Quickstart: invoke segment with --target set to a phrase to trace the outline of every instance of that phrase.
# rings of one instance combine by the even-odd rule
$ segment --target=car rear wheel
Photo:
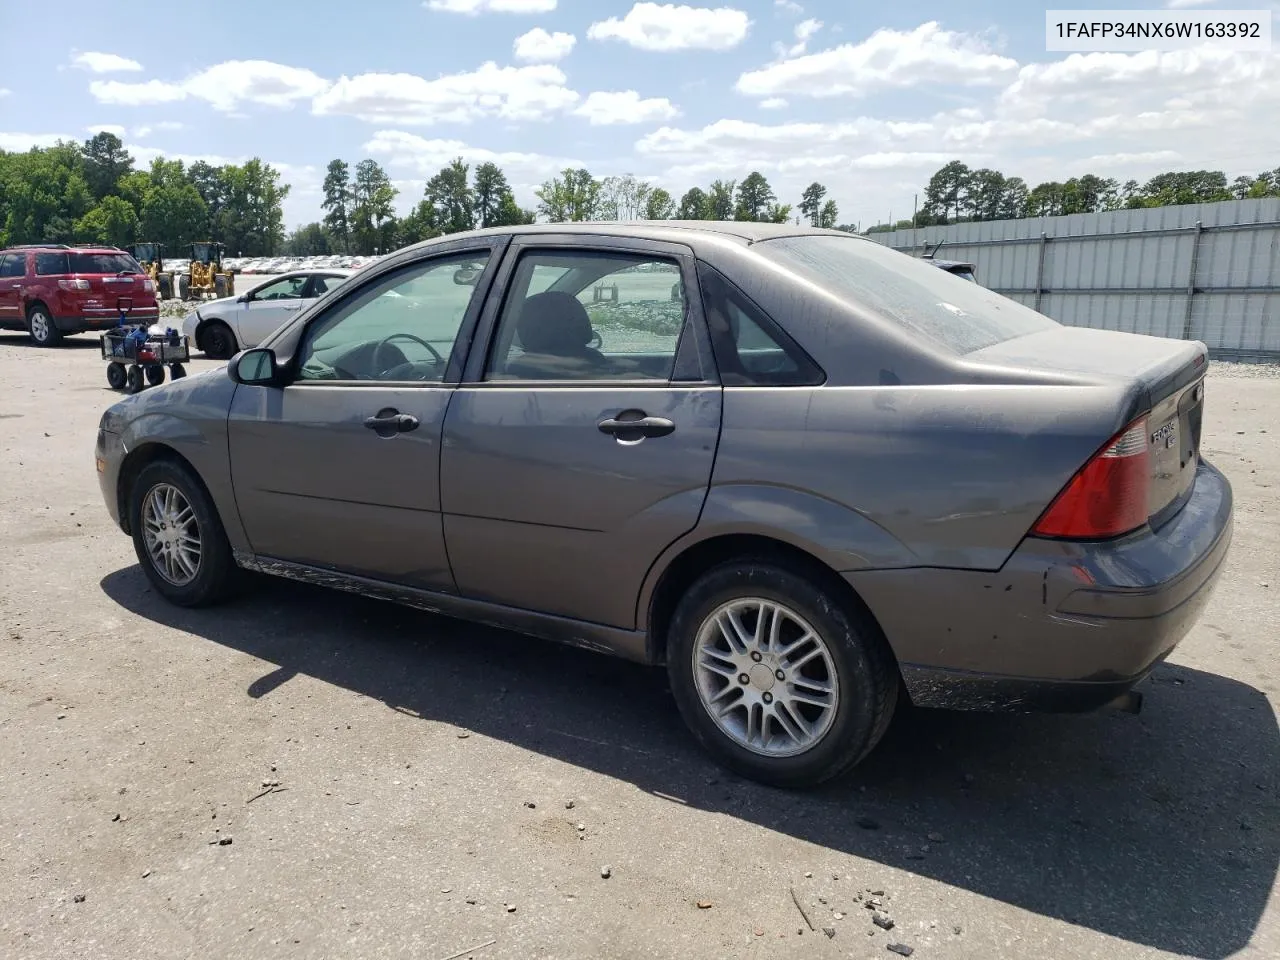
[[[898,677],[891,653],[871,616],[844,598],[790,569],[767,562],[740,561],[712,568],[684,594],[672,619],[666,652],[671,686],[683,718],[702,745],[726,766],[752,779],[780,786],[809,786],[836,777],[862,760],[883,736],[896,705]]]
[[[236,570],[229,543],[213,502],[198,479],[185,466],[171,460],[159,460],[148,465],[141,471],[131,491],[129,517],[136,553],[146,575],[157,591],[172,603],[188,607],[210,605],[223,599],[232,591]]]
[[[219,321],[215,321],[207,326],[200,336],[203,351],[210,359],[228,359],[236,353],[236,340],[234,334],[227,325]]]
[[[62,338],[62,333],[57,327],[47,308],[42,305],[36,305],[29,310],[27,316],[28,331],[35,345],[42,347],[50,347],[58,345]]]

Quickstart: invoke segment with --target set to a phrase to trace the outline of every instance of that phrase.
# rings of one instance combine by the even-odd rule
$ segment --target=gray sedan
[[[699,742],[729,767],[771,784],[810,785],[850,769],[878,743],[901,696],[927,708],[1076,711],[1136,702],[1131,689],[1175,646],[1204,608],[1231,540],[1232,500],[1228,481],[1199,455],[1207,352],[1202,344],[1069,327],[925,262],[849,234],[750,222],[535,225],[454,235],[405,249],[353,277],[227,366],[122,400],[103,415],[95,454],[105,501],[157,591],[178,605],[209,605],[229,595],[243,570],[296,578],[667,667],[676,705]]]

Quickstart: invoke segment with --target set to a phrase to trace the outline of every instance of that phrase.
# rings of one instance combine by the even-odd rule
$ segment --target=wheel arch
[[[705,538],[686,546],[667,561],[656,575],[651,573],[640,600],[641,628],[645,633],[648,658],[653,664],[665,663],[669,625],[679,600],[698,578],[712,567],[731,561],[760,561],[783,566],[819,584],[847,609],[853,610],[876,630],[877,638],[892,658],[892,649],[873,613],[849,581],[813,553],[792,543],[759,533],[724,533]]]
[[[201,316],[195,330],[195,346],[201,351],[205,350],[204,337],[208,330],[215,325],[219,324],[225,327],[231,335],[235,346],[239,346],[239,339],[232,324],[222,317],[217,315],[207,317]]]
[[[206,494],[210,493],[207,485],[194,465],[176,449],[166,443],[158,441],[149,441],[131,449],[122,462],[116,485],[117,508],[121,526],[125,533],[131,535],[129,505],[137,479],[145,468],[155,462],[166,460],[184,467],[201,486]]]
[[[42,298],[36,297],[26,302],[24,306],[23,315],[29,319],[33,311],[38,308],[43,308],[49,316],[52,321],[54,312]]]

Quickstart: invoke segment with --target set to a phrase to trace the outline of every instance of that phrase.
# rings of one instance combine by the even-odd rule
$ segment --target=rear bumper
[[[55,316],[53,320],[58,330],[64,333],[75,333],[91,330],[108,329],[117,325],[120,317],[120,310],[104,310],[69,316]],[[127,323],[150,323],[159,318],[159,309],[155,306],[148,307],[135,307],[127,313]]]
[[[845,575],[877,617],[899,661],[907,689],[916,705],[979,710],[1086,710],[1105,704],[1134,685],[1173,650],[1202,613],[1218,577],[1232,538],[1232,493],[1227,479],[1210,464],[1200,463],[1192,495],[1182,510],[1163,526],[1104,543],[1073,543],[1027,538],[997,573],[932,569],[854,572]]]

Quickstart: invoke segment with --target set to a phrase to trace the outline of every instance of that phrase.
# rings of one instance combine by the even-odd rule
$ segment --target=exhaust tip
[[[1138,715],[1142,709],[1143,701],[1143,693],[1131,690],[1120,695],[1107,704],[1107,708],[1132,715]]]

